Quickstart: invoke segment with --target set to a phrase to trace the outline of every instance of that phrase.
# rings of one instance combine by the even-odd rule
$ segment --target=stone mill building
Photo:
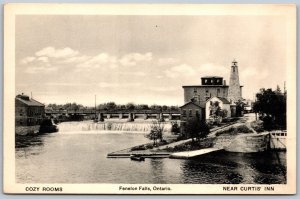
[[[229,113],[228,117],[232,117],[236,116],[236,103],[242,100],[242,86],[240,85],[239,78],[238,63],[234,60],[232,63],[230,70],[230,74],[229,85],[226,84],[226,80],[223,79],[223,77],[215,76],[207,76],[201,77],[201,85],[189,85],[183,86],[184,94],[184,104],[181,108],[181,113],[184,117],[183,120],[188,119],[188,115],[192,116],[200,113],[201,119],[209,118],[206,114],[210,111],[205,111],[206,107],[207,107],[206,103],[212,103],[211,100],[218,98],[222,102],[226,101],[226,104],[230,104],[227,112]]]

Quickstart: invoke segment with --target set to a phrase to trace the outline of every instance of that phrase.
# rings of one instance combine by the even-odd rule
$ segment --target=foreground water
[[[133,183],[155,183],[162,184],[166,183],[171,184],[176,183],[219,184],[227,183],[234,184],[242,183],[251,184],[277,184],[286,183],[285,175],[286,171],[286,152],[281,152],[277,153],[273,152],[255,153],[251,154],[219,152],[188,160],[165,159],[146,159],[145,162],[138,162],[127,159],[114,159],[106,158],[107,153],[131,147],[132,146],[149,142],[144,136],[143,132],[137,133],[102,131],[91,130],[89,131],[77,131],[73,130],[33,137],[18,137],[16,141],[16,181],[19,183]]]

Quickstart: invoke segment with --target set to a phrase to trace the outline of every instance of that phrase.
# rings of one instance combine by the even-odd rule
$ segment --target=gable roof
[[[193,102],[191,101],[187,103],[182,106],[181,106],[178,108],[182,108],[190,104],[194,105],[200,108],[205,108],[205,103]]]
[[[214,96],[214,97],[209,98],[206,102],[210,101],[212,98],[217,98],[224,104],[230,104],[230,103],[227,99],[222,97],[218,97]]]
[[[16,101],[17,100],[22,103],[28,106],[41,106],[39,107],[44,106],[45,106],[45,105],[33,99],[26,100],[18,97],[16,97]]]

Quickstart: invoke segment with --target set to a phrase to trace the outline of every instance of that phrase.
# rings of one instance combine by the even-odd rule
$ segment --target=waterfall
[[[85,131],[110,132],[142,132],[146,133],[150,131],[152,123],[151,121],[135,122],[129,122],[111,121],[107,121],[103,122],[95,123],[91,121],[82,121],[80,122],[65,122],[61,123],[58,125],[59,129],[59,132],[80,132]],[[170,122],[164,122],[164,132],[171,132],[171,126]]]

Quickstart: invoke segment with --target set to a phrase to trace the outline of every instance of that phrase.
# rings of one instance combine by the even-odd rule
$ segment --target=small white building
[[[227,114],[226,117],[231,117],[231,108],[230,103],[226,98],[218,97],[212,97],[206,101],[205,108],[206,113],[205,116],[206,120],[207,118],[208,120],[213,113],[213,107],[216,108],[213,106],[220,106],[218,107],[222,110],[226,110]]]

